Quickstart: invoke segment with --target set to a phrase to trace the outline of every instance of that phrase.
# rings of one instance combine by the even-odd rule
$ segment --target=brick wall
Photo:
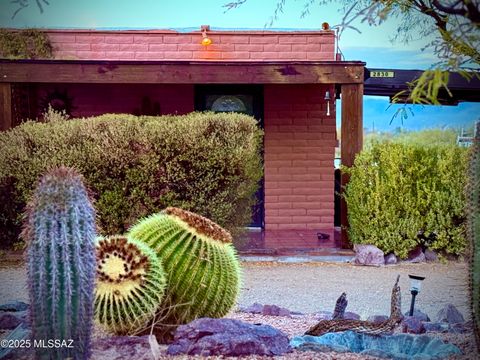
[[[262,31],[209,31],[208,35],[212,40],[212,44],[206,47],[201,45],[202,36],[199,31],[184,33],[172,31],[97,31],[75,30],[49,30],[47,32],[53,45],[55,58],[59,59],[118,60],[233,60],[244,61],[279,60],[303,60],[330,61],[334,60],[335,37],[333,31],[308,31],[284,32]]]
[[[334,95],[333,87],[322,85],[266,85],[264,89],[265,111],[265,238],[268,247],[300,245],[308,246],[317,241],[317,231],[330,233],[333,242],[334,200],[334,153],[336,142],[335,109],[332,105],[330,109],[331,113],[327,118],[324,96],[327,89]],[[275,245],[268,246],[274,240]]]

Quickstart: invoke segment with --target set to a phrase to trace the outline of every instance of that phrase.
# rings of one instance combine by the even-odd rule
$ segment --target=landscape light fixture
[[[330,92],[327,90],[325,94],[325,98],[324,98],[327,102],[327,110],[326,115],[329,116],[330,116],[330,102],[331,98],[330,96]]]
[[[212,40],[207,36],[207,31],[211,30],[209,25],[202,25],[201,28],[202,35],[202,39],[201,44],[205,46],[207,46],[212,44]]]
[[[415,301],[416,296],[419,294],[421,288],[421,284],[425,277],[418,276],[414,275],[409,275],[410,281],[411,281],[411,285],[410,289],[412,297],[410,308],[409,316],[413,316]]]

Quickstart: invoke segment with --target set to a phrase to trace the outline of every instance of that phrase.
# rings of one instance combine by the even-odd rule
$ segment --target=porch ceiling
[[[210,84],[285,84],[289,83],[300,84],[314,83],[361,84],[364,80],[364,62],[356,61],[264,61],[260,62],[244,61],[112,61],[70,60],[0,60],[0,82],[7,83],[145,83]]]

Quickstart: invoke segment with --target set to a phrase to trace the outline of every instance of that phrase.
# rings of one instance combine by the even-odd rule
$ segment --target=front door
[[[195,110],[200,111],[210,110],[217,112],[241,112],[253,116],[257,121],[260,127],[263,128],[263,87],[256,85],[197,85],[195,88]],[[264,222],[264,185],[262,179],[256,195],[257,202],[253,209],[253,213],[251,227],[263,228]]]

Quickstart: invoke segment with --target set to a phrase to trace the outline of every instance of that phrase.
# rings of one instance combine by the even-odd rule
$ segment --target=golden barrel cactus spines
[[[232,244],[232,238],[229,232],[207,218],[185,210],[169,207],[160,213],[153,215],[142,220],[129,231],[129,235],[143,242],[153,249],[162,261],[167,275],[167,283],[166,298],[161,307],[158,318],[162,324],[175,325],[184,324],[201,317],[221,317],[227,314],[235,304],[239,291],[241,276],[240,264],[235,250]]]
[[[142,242],[123,236],[115,236],[106,238],[99,238],[97,242],[97,281],[95,297],[95,317],[97,321],[110,331],[116,334],[134,334],[142,330],[149,321],[153,319],[163,299],[166,285],[166,279],[161,262],[155,252]]]

